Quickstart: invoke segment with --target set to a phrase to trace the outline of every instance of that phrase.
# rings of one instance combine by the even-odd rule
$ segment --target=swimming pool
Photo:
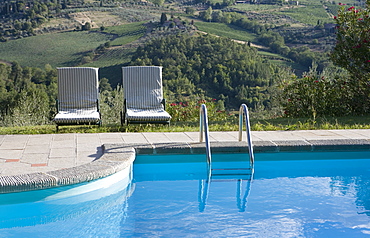
[[[366,237],[370,235],[370,152],[318,152],[296,153],[257,153],[254,169],[254,173],[209,179],[204,155],[163,155],[137,156],[133,170],[133,179],[131,170],[108,178],[108,182],[104,179],[84,184],[84,191],[75,186],[21,193],[0,195],[0,237],[22,237],[26,236],[49,237],[171,237],[333,237]],[[247,167],[248,154],[219,155],[214,154],[212,167],[236,166]],[[100,182],[106,185],[100,186],[93,183]],[[93,187],[103,187],[98,190]]]

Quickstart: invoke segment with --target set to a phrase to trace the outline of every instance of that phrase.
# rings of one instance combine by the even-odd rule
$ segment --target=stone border
[[[10,176],[0,176],[0,193],[6,193],[26,191],[69,185],[85,182],[105,177],[120,171],[129,166],[134,162],[136,154],[200,154],[205,153],[205,143],[194,142],[190,143],[165,143],[143,144],[107,144],[103,145],[103,156],[96,160],[80,166],[52,171]],[[259,153],[263,152],[312,151],[370,151],[370,141],[363,139],[348,139],[344,140],[300,140],[278,141],[256,141],[253,146],[254,152]],[[245,141],[239,142],[234,142],[229,141],[225,142],[211,142],[211,147],[212,153],[218,153],[227,152],[229,153],[248,152],[248,146]]]

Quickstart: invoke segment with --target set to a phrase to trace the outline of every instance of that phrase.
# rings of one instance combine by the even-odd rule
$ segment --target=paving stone
[[[50,145],[48,144],[46,145],[27,145],[25,148],[23,153],[26,154],[30,154],[39,153],[43,154],[46,153],[50,153]]]
[[[21,158],[21,161],[24,163],[32,164],[39,163],[46,163],[48,162],[49,154],[35,153],[31,154],[23,154]]]
[[[53,135],[51,134],[47,134],[45,135],[33,135],[29,137],[27,142],[27,146],[41,145],[43,144],[49,146],[53,139]]]
[[[56,157],[48,160],[48,165],[53,167],[56,168],[70,168],[76,166],[76,159],[67,157]]]
[[[52,148],[50,152],[50,158],[56,157],[60,157],[75,158],[76,156],[76,148]]]
[[[20,159],[23,153],[23,150],[17,149],[0,149],[0,158],[3,159]]]
[[[69,148],[76,147],[77,145],[76,140],[72,139],[69,139],[65,140],[57,140],[59,141],[53,140],[51,143],[50,147],[53,148],[66,148],[71,147]]]
[[[209,133],[210,139],[210,141],[236,141],[237,143],[238,139],[236,139],[231,135],[227,133],[221,132],[217,132],[213,131]]]
[[[369,139],[370,137],[370,133],[362,133],[365,131],[361,130],[333,130],[330,132],[332,132],[341,136],[344,138],[349,139]]]
[[[180,132],[173,132],[171,133],[165,133],[165,135],[171,143],[172,142],[193,142],[194,140],[184,133]]]
[[[3,142],[5,138],[5,135],[0,135],[0,147]]]
[[[146,139],[150,142],[155,143],[165,143],[170,141],[168,137],[163,133],[152,132],[150,133],[145,133],[144,135]]]
[[[6,135],[3,141],[0,146],[0,149],[24,149],[28,140],[29,135]]]
[[[122,133],[121,136],[125,143],[149,143],[149,142],[146,138],[143,133]]]
[[[77,140],[76,138],[77,144],[102,144],[100,140],[99,134],[95,134],[96,133],[92,134],[77,134]]]

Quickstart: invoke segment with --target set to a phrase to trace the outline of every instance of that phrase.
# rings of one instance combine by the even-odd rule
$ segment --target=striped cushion
[[[79,110],[71,109],[73,110],[65,111],[59,111],[59,113],[55,116],[54,121],[58,124],[97,124],[100,120],[100,113],[94,110]]]
[[[58,112],[53,121],[59,124],[77,124],[94,123],[100,120],[100,114],[98,111],[97,101],[99,97],[98,84],[98,68],[84,67],[64,67],[62,68],[58,68]]]
[[[159,110],[151,109],[147,110],[137,109],[127,109],[126,114],[126,120],[131,121],[144,121],[142,122],[149,121],[154,121],[152,122],[159,121],[169,121],[171,118],[171,116],[165,111],[163,109]]]
[[[123,80],[124,96],[126,100],[126,109],[127,107],[126,118],[129,122],[131,120],[140,121],[169,121],[171,117],[164,109],[164,105],[161,103],[163,99],[162,78],[162,67],[156,66],[131,66],[122,68],[123,76]]]
[[[70,109],[86,109],[97,110],[97,99],[99,98],[98,83],[98,68],[78,67],[66,67],[62,68],[58,68],[58,91],[59,111],[67,111]]]

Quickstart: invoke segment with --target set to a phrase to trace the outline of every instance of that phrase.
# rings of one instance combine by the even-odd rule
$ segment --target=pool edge
[[[170,143],[156,143],[148,144],[138,143],[134,144],[130,143],[122,144],[103,144],[103,155],[99,158],[89,163],[74,167],[46,172],[42,172],[10,176],[0,176],[0,193],[5,193],[18,192],[42,189],[75,184],[89,181],[105,177],[113,174],[124,169],[129,166],[134,162],[136,154],[198,154],[205,153],[205,144],[198,142],[186,142],[182,143],[178,142]],[[363,139],[342,139],[338,140],[309,140],[265,141],[255,141],[253,146],[255,153],[272,152],[295,151],[352,151],[357,150],[366,151],[370,151],[370,141]],[[248,146],[246,142],[224,141],[222,142],[211,142],[211,149],[213,153],[232,152],[230,153],[248,152]]]

